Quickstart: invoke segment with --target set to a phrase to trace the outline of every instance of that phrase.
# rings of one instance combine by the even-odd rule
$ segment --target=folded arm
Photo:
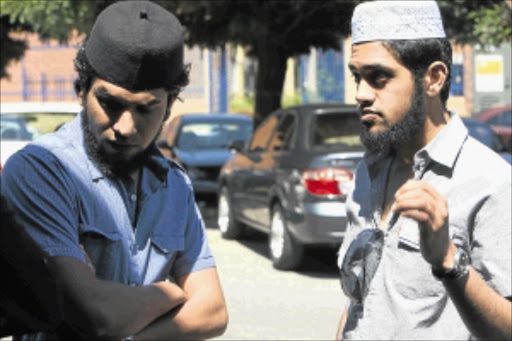
[[[187,300],[184,305],[154,322],[133,337],[136,340],[151,340],[174,339],[184,340],[189,339],[201,339],[210,338],[222,335],[227,327],[228,317],[227,309],[216,269],[212,267],[192,273],[182,277],[178,280],[179,284],[184,290],[187,296]]]
[[[64,322],[81,334],[97,338],[122,338],[136,333],[141,330],[159,317],[185,302],[186,296],[183,290],[173,283],[167,282],[159,282],[148,286],[134,287],[116,282],[97,279],[89,267],[79,260],[71,257],[52,257],[55,279],[61,284],[62,294],[62,309]]]

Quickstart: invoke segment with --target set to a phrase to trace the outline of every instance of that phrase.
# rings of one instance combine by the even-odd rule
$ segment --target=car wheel
[[[218,199],[218,216],[217,221],[219,229],[223,238],[228,239],[234,239],[238,238],[242,236],[244,231],[244,226],[239,222],[235,220],[231,205],[227,188],[224,185],[221,189]]]
[[[272,210],[272,214],[270,231],[268,239],[268,244],[272,261],[274,268],[282,270],[290,270],[296,268],[300,265],[304,251],[304,246],[293,238],[288,229],[284,217],[282,208],[279,204],[275,204]]]

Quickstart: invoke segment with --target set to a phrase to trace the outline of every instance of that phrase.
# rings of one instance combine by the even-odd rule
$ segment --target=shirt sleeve
[[[73,182],[62,165],[51,152],[42,147],[30,145],[10,157],[4,168],[1,191],[16,215],[16,221],[25,228],[30,237],[50,256],[69,256],[85,261],[78,242],[78,211]]]
[[[511,210],[512,204],[512,196],[510,183],[504,182],[493,192],[487,197],[476,215],[471,254],[473,267],[492,288],[505,297],[512,297],[512,281],[511,277],[512,269],[512,238],[511,234],[512,226]]]
[[[191,186],[190,185],[189,190],[187,210],[187,223],[185,228],[184,243],[184,250],[178,254],[172,270],[173,277],[177,279],[185,275],[215,266],[215,261],[209,246],[204,222],[201,216],[201,214],[196,204]]]

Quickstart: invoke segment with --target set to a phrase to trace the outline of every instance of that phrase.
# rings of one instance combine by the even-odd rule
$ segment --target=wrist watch
[[[470,258],[468,253],[461,247],[459,247],[457,252],[454,257],[454,261],[452,267],[449,269],[438,269],[432,268],[432,273],[435,278],[439,280],[451,280],[458,279],[464,276],[469,272]]]

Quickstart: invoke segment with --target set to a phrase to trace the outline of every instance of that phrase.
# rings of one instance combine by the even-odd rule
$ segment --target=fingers
[[[418,190],[423,191],[430,196],[435,199],[442,199],[442,197],[433,186],[422,180],[408,180],[405,184],[400,187],[395,196],[399,196],[405,193]]]
[[[395,196],[395,202],[391,210],[400,212],[402,216],[417,220],[418,222],[427,223],[435,230],[442,227],[447,217],[448,213],[446,200],[435,190],[435,188],[424,181],[414,180],[410,180],[403,185],[397,192]]]

